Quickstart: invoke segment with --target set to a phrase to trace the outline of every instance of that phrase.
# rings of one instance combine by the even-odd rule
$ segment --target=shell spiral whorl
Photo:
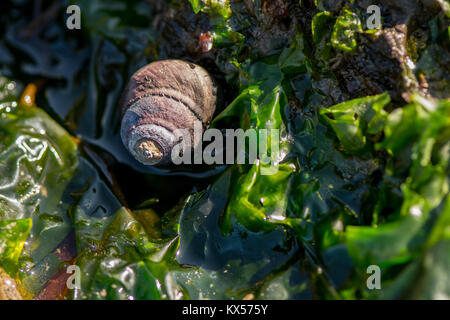
[[[131,78],[125,89],[120,102],[122,115],[121,130],[121,137],[124,144],[136,160],[144,164],[153,165],[160,163],[166,163],[170,161],[172,147],[178,142],[178,139],[173,132],[178,129],[185,129],[190,133],[192,146],[196,146],[193,137],[195,121],[201,121],[204,126],[210,121],[215,111],[216,103],[217,88],[206,70],[197,65],[179,60],[165,60],[152,63],[138,70]]]

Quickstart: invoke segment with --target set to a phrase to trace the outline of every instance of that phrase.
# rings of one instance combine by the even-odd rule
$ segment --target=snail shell
[[[189,132],[191,139],[191,145],[195,148],[199,142],[194,140],[194,122],[202,121],[202,129],[211,119],[215,111],[216,105],[217,88],[206,70],[197,65],[179,60],[165,60],[152,63],[138,70],[131,78],[122,96],[120,103],[122,113],[121,132],[121,137],[124,144],[136,160],[147,165],[154,165],[158,163],[166,163],[170,161],[172,147],[180,141],[174,132],[178,129],[185,129]]]

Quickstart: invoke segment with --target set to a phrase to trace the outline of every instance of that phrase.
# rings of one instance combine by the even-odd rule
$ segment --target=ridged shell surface
[[[205,126],[211,119],[215,111],[216,104],[217,88],[206,70],[195,64],[179,60],[165,60],[152,63],[138,70],[131,78],[123,94],[120,102],[122,115],[121,132],[122,140],[125,146],[137,160],[142,163],[152,165],[158,163],[165,163],[169,161],[171,149],[179,141],[173,133],[178,129],[186,129],[191,137],[191,143],[195,148],[195,143],[193,139],[194,123],[199,121]]]

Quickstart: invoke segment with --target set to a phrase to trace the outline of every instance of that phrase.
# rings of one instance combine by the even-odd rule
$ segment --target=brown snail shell
[[[179,142],[179,138],[173,133],[178,129],[186,129],[191,137],[191,145],[195,148],[198,141],[194,141],[194,123],[200,121],[203,127],[210,121],[215,111],[216,103],[217,88],[206,70],[195,64],[178,60],[165,60],[152,63],[140,69],[132,76],[123,93],[120,103],[122,113],[121,132],[121,137],[124,144],[137,161],[147,165],[154,165],[158,163],[169,163],[173,146]]]

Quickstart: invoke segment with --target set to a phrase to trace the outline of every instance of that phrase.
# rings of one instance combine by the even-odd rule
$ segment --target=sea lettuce
[[[19,263],[18,261],[23,249],[24,244],[29,234],[32,223],[32,219],[19,219],[15,220],[6,220],[0,221],[0,266],[11,275],[15,277]]]
[[[357,43],[356,36],[358,32],[362,32],[362,25],[358,15],[346,9],[336,20],[331,37],[331,45],[335,48],[347,52],[351,52],[357,47]]]
[[[7,40],[34,59],[21,68],[52,79],[50,87],[61,78],[67,82],[45,91],[49,106],[41,105],[68,130],[64,129],[40,108],[22,105],[10,82],[5,80],[0,95],[0,264],[34,296],[70,263],[81,269],[81,287],[69,291],[69,299],[379,299],[394,298],[449,299],[449,232],[450,210],[449,187],[449,106],[446,93],[448,27],[445,1],[439,1],[443,10],[429,22],[427,45],[407,47],[417,67],[413,72],[421,82],[421,93],[398,94],[397,89],[371,81],[363,59],[368,57],[391,71],[395,60],[377,55],[376,35],[364,31],[364,17],[357,1],[336,1],[292,2],[286,15],[276,16],[265,1],[169,1],[161,8],[153,2],[77,1],[82,9],[83,37],[87,37],[87,47],[65,46],[46,37],[43,42],[68,49],[70,60],[79,52],[70,76],[43,67],[49,54],[59,62],[65,55],[56,50],[35,50],[35,40],[13,41],[10,32]],[[252,163],[219,166],[213,175],[198,177],[181,193],[159,191],[165,183],[183,182],[193,173],[138,167],[124,149],[117,134],[120,123],[115,107],[126,80],[136,69],[154,60],[174,57],[194,61],[206,67],[225,90],[225,104],[210,124],[211,128],[280,129],[278,150],[268,149],[269,164],[261,158]],[[380,266],[382,290],[368,290],[368,266]],[[72,241],[76,252],[68,258],[58,252],[61,242]],[[199,36],[213,42],[207,53],[198,49]],[[353,91],[353,85],[362,79],[370,83],[366,91]],[[58,26],[52,25],[54,34],[69,36]],[[71,103],[58,103],[57,97],[66,97],[69,91]],[[200,21],[202,27],[193,31],[191,26]],[[86,71],[81,67],[90,54]],[[143,185],[135,199],[136,185]]]
[[[381,95],[356,99],[344,102],[344,103],[327,108],[323,108],[319,111],[322,114],[333,129],[341,142],[345,150],[351,153],[354,153],[362,149],[366,144],[366,136],[379,134],[383,130],[387,115],[383,109],[390,101],[389,93],[385,93]]]
[[[1,77],[2,86],[0,108],[0,222],[1,226],[0,239],[2,245],[0,265],[13,277],[19,279],[20,283],[29,295],[34,296],[39,294],[64,265],[70,264],[76,252],[75,243],[70,242],[74,228],[72,222],[73,214],[80,211],[94,215],[111,215],[110,210],[117,210],[119,203],[106,184],[99,179],[99,174],[78,151],[78,145],[75,139],[40,108],[19,104],[17,84]]]
[[[48,269],[55,266],[55,259],[48,265],[46,260],[70,232],[70,219],[66,213],[68,205],[62,202],[64,191],[75,171],[78,163],[75,153],[76,145],[73,139],[59,125],[40,109],[21,105],[17,98],[17,89],[7,95],[8,88],[16,88],[15,83],[2,78],[4,85],[2,91],[3,97],[0,108],[0,221],[3,225],[3,231],[2,235],[11,241],[6,248],[10,247],[1,263],[6,265],[2,266],[14,277],[19,276],[26,290],[33,294],[40,290],[45,283],[47,275],[41,274],[38,287],[35,281],[29,281],[33,276],[39,265],[45,261]],[[17,230],[15,246],[11,247],[13,239],[8,229]]]

